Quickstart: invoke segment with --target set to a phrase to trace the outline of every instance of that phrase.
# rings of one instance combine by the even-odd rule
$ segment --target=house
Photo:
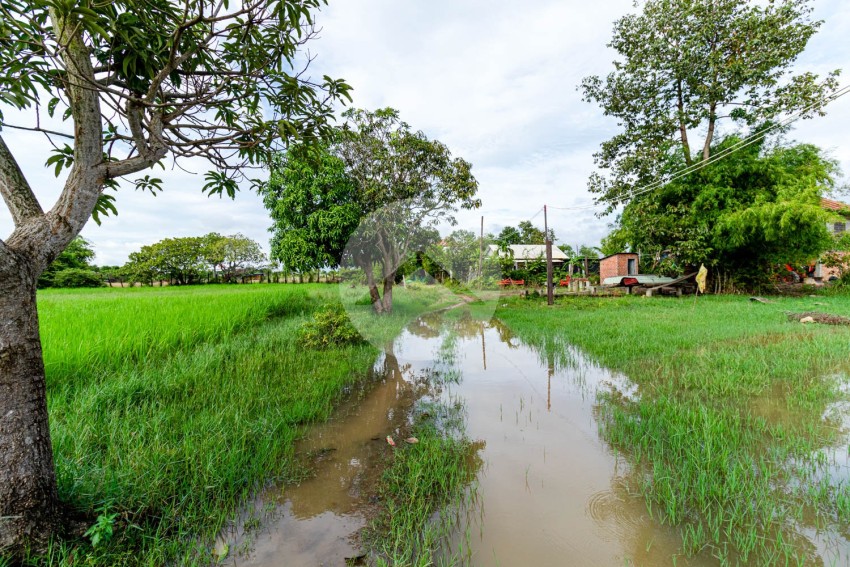
[[[526,244],[514,245],[510,245],[503,249],[496,245],[490,244],[488,251],[488,256],[509,257],[513,259],[514,269],[519,269],[526,268],[530,262],[546,262],[546,246],[541,244],[525,245]],[[557,267],[565,263],[568,259],[567,255],[557,247],[552,245],[552,257],[553,265]]]
[[[838,237],[844,233],[850,231],[850,205],[837,201],[825,198],[821,198],[821,207],[829,213],[831,217],[827,223],[827,229],[833,236]],[[837,267],[828,267],[823,265],[821,261],[818,261],[815,266],[813,275],[815,280],[826,281],[840,277],[842,271]],[[827,255],[837,256],[841,257],[846,255],[846,252],[827,252]]]
[[[850,229],[850,222],[847,220],[850,219],[850,205],[829,199],[821,198],[821,207],[828,212],[835,216],[827,223],[827,227],[831,233],[837,235],[846,232]]]

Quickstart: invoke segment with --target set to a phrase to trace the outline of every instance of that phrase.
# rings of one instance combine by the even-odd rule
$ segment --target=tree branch
[[[150,167],[167,154],[164,148],[159,152],[149,157],[143,156],[139,156],[105,164],[106,179],[113,179],[139,172]]]
[[[3,128],[10,128],[24,131],[28,131],[41,133],[49,135],[57,136],[72,140],[75,139],[73,135],[66,133],[47,129],[39,127],[28,127],[15,125],[7,123],[3,123]]]
[[[17,162],[0,135],[0,191],[11,214],[16,227],[20,226],[29,219],[44,214],[42,209],[31,188],[20,169]]]

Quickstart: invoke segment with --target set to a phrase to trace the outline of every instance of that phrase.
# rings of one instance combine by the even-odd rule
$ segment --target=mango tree
[[[314,269],[349,261],[364,271],[374,311],[379,314],[392,312],[392,291],[397,272],[414,251],[423,250],[432,243],[435,227],[442,223],[454,224],[454,213],[458,207],[469,209],[481,206],[476,196],[478,184],[471,171],[471,164],[460,158],[454,158],[446,145],[412,129],[392,107],[372,112],[356,109],[347,110],[345,124],[336,130],[333,141],[316,152],[294,147],[279,158],[271,179],[263,189],[265,204],[275,220],[272,256],[292,269]]]
[[[314,36],[314,13],[324,0],[248,0],[232,3],[225,0],[120,0],[113,2],[42,0],[0,0],[0,104],[16,108],[15,116],[30,116],[26,123],[11,123],[0,113],[1,131],[17,127],[46,134],[58,150],[43,157],[58,172],[67,171],[61,194],[50,210],[44,210],[6,142],[0,136],[0,191],[14,221],[13,232],[0,241],[0,552],[14,551],[55,534],[61,522],[48,421],[44,373],[36,307],[36,283],[41,273],[79,233],[93,214],[115,213],[114,198],[104,190],[118,190],[119,181],[171,158],[175,160],[202,158],[210,164],[204,192],[234,197],[240,182],[286,140],[315,138],[325,133],[334,102],[349,95],[346,83],[326,77],[316,82],[303,72],[308,59],[300,48]],[[161,190],[161,180],[146,174],[127,183],[149,191]]]

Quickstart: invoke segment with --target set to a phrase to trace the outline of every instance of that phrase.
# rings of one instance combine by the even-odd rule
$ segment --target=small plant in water
[[[89,538],[94,548],[96,548],[100,545],[108,542],[112,539],[114,531],[114,523],[119,514],[117,513],[108,513],[108,505],[104,505],[100,510],[100,514],[94,524],[84,533],[84,537]]]

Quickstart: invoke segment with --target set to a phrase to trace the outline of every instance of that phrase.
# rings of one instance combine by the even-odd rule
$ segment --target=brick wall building
[[[630,275],[637,275],[639,272],[639,256],[635,253],[620,253],[608,256],[600,260],[600,281],[604,281],[607,277],[620,277]]]

